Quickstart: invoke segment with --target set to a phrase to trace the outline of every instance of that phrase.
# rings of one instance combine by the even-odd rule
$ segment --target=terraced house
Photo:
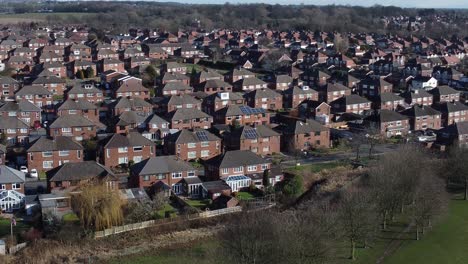
[[[264,156],[269,155],[280,152],[280,134],[275,131],[269,127],[265,125],[258,125],[254,127],[246,126],[248,125],[237,128],[233,127],[227,132],[223,133],[223,141],[225,146],[227,150],[249,150],[259,155]]]
[[[119,134],[115,134],[110,137],[100,142],[99,155],[100,162],[106,166],[111,167],[115,167],[123,164],[128,165],[130,161],[137,163],[145,159],[156,156],[156,145],[150,140],[144,137],[139,132],[131,132],[125,135]]]

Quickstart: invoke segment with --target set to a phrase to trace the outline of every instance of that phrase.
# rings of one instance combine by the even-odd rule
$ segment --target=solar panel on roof
[[[208,137],[205,132],[206,131],[197,131],[196,134],[199,140],[202,141],[208,141]]]
[[[248,139],[256,139],[257,137],[257,133],[255,129],[246,129],[244,133],[245,137]]]

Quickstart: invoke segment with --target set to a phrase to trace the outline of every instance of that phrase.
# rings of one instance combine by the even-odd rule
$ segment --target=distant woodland
[[[88,1],[86,2],[75,2],[11,3],[1,6],[0,11],[12,13],[32,13],[41,10],[50,10],[54,12],[47,15],[46,22],[54,24],[66,24],[73,23],[86,24],[91,27],[109,30],[113,33],[120,33],[125,32],[131,27],[142,27],[175,31],[181,28],[199,27],[209,30],[215,28],[246,29],[251,28],[259,29],[294,30],[311,30],[349,32],[363,32],[413,34],[437,37],[458,34],[464,36],[468,35],[467,30],[468,9],[411,9],[388,6],[359,7],[355,6],[270,5],[262,4],[239,5],[226,3],[221,5],[190,5],[171,3],[141,2],[118,2]],[[414,32],[408,30],[406,21],[410,21],[418,17],[424,24],[424,28]],[[388,21],[392,25],[398,25],[389,27]]]

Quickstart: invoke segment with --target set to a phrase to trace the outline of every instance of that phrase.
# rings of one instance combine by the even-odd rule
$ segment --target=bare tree
[[[372,197],[367,190],[355,189],[350,191],[346,191],[341,194],[341,198],[339,202],[339,207],[338,212],[340,221],[340,226],[342,231],[342,235],[350,242],[350,259],[356,260],[355,251],[358,242],[366,247],[368,242],[376,232],[377,215],[375,209],[375,205],[372,200]]]
[[[446,160],[445,159],[445,164],[443,167],[442,175],[447,178],[446,179],[448,187],[453,184],[462,186],[464,190],[464,200],[468,200],[468,149],[464,148],[458,148],[454,147],[456,148],[451,149]]]

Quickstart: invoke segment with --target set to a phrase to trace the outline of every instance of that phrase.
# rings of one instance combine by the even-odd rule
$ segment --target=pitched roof
[[[168,135],[165,139],[175,142],[178,144],[182,144],[209,141],[220,141],[220,138],[211,133],[206,130],[202,129],[198,129],[190,130],[184,129],[172,134]]]
[[[269,163],[258,155],[249,150],[235,150],[231,151],[227,151],[221,156],[216,157],[212,160],[208,162],[213,162],[218,165],[219,168],[231,168],[235,167],[253,165]]]
[[[184,109],[180,108],[175,111],[172,114],[171,120],[184,120],[200,118],[211,118],[211,116],[205,113],[198,109],[193,108],[191,109]]]
[[[166,173],[188,171],[193,171],[196,169],[190,165],[190,163],[184,161],[179,159],[173,155],[169,155],[171,156],[166,156],[152,157],[144,160],[131,166],[131,171],[137,175],[150,175],[162,173]]]
[[[48,89],[43,86],[39,85],[29,85],[25,86],[18,91],[17,91],[15,95],[17,96],[32,95],[52,95],[52,94]]]
[[[58,106],[57,110],[82,110],[97,109],[97,108],[94,104],[90,102],[85,99],[79,99],[75,100],[71,99],[68,99]]]
[[[448,86],[444,85],[445,86],[439,86],[435,88],[430,90],[429,93],[433,94],[434,95],[447,95],[460,93],[460,92]]]
[[[246,125],[244,126],[237,128],[239,129],[234,129],[228,134],[226,136],[235,138],[246,139],[253,139],[277,136],[281,135],[269,127],[264,125],[258,125],[254,127],[253,127]]]
[[[413,117],[423,116],[434,115],[440,115],[441,113],[433,108],[429,106],[425,106],[415,105],[414,106],[410,108],[403,111],[402,114]]]
[[[0,129],[14,129],[23,128],[21,129],[29,128],[29,125],[26,124],[21,120],[16,117],[8,116],[6,117],[2,117],[1,120],[0,125]]]
[[[268,88],[261,88],[263,89],[258,89],[251,91],[244,95],[247,97],[252,97],[256,99],[265,98],[277,98],[282,96],[277,92]]]
[[[45,137],[41,137],[32,143],[32,144],[27,151],[30,152],[54,151],[67,150],[83,150],[83,146],[77,142],[75,141],[70,137],[60,136],[58,136],[53,139],[49,139]]]
[[[0,165],[0,184],[15,183],[21,183],[25,182],[25,173],[14,169],[9,167],[5,165]]]
[[[79,127],[92,126],[96,126],[93,122],[86,118],[82,116],[78,115],[67,115],[63,116],[59,116],[50,126],[50,128],[58,128]]]
[[[66,181],[87,180],[95,178],[103,178],[108,177],[112,180],[117,180],[117,178],[110,170],[110,169],[101,164],[100,164],[95,161],[84,161],[80,162],[74,162],[66,163],[52,170],[47,172],[48,177],[50,181]]]
[[[124,147],[145,146],[153,146],[156,144],[155,143],[141,135],[140,133],[136,132],[131,132],[126,135],[117,134],[113,134],[110,138],[105,141],[107,141],[104,147],[105,148],[115,148]]]
[[[297,120],[291,124],[280,126],[278,129],[282,131],[283,133],[288,134],[304,134],[313,132],[326,131],[329,129],[316,121],[311,119],[306,119],[305,122],[298,120]]]

